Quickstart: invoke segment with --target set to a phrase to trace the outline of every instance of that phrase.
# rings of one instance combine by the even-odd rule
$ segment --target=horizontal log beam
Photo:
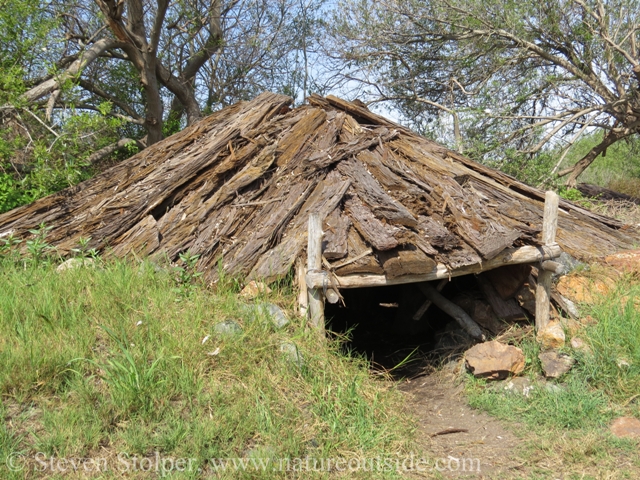
[[[539,262],[553,259],[558,257],[562,251],[561,247],[557,244],[539,247],[533,246],[527,246],[505,250],[492,259],[483,263],[470,265],[453,270],[448,270],[445,265],[439,264],[430,273],[418,275],[407,275],[389,279],[382,275],[372,275],[362,274],[333,277],[338,288],[360,288],[424,282],[478,273],[507,265],[521,264]],[[308,288],[322,288],[325,276],[325,272],[309,272],[306,277]]]

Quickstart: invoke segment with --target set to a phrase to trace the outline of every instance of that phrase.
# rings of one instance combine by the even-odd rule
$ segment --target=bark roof
[[[77,247],[80,237],[92,237],[89,246],[122,257],[130,253],[164,255],[174,260],[184,250],[200,256],[198,267],[212,281],[221,265],[228,274],[273,279],[286,275],[306,247],[307,218],[312,211],[324,217],[324,255],[339,276],[357,273],[385,274],[389,277],[427,273],[439,262],[453,269],[489,260],[508,247],[540,244],[544,193],[422,137],[355,104],[332,97],[311,96],[308,105],[290,110],[292,98],[266,92],[252,101],[238,103],[212,115],[81,184],[0,215],[0,235],[9,231],[20,237],[43,222],[52,227],[46,239],[63,253]],[[565,251],[581,259],[633,247],[639,236],[614,220],[596,215],[568,202],[561,201],[557,241]]]

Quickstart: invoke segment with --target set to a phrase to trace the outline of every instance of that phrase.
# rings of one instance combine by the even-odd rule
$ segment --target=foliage
[[[610,146],[637,133],[637,92],[640,70],[636,52],[640,23],[638,4],[635,0],[614,2],[558,0],[547,2],[496,0],[480,2],[476,0],[452,1],[395,0],[373,1],[343,0],[335,11],[334,52],[347,63],[345,78],[352,84],[357,80],[372,102],[388,101],[410,122],[422,130],[440,133],[446,128],[454,133],[448,135],[449,144],[488,161],[506,147],[525,154],[534,154],[549,148],[569,149],[584,135],[595,129],[604,132],[602,140],[585,153],[572,167],[556,172],[561,175],[571,174],[566,182],[572,186],[587,166]]]
[[[276,2],[221,0],[205,3],[188,0],[169,0],[117,2],[111,0],[65,2],[28,0],[0,0],[0,178],[0,213],[80,182],[111,163],[127,157],[196,121],[202,114],[270,90],[287,92],[300,100],[308,93],[317,74],[312,65],[323,0],[280,0]]]
[[[79,268],[57,273],[52,265],[25,270],[19,263],[5,262],[0,265],[4,291],[0,298],[0,412],[11,419],[0,426],[0,475],[4,478],[18,478],[6,469],[6,455],[21,451],[26,462],[24,475],[38,477],[38,464],[32,460],[37,451],[59,458],[115,457],[120,452],[140,458],[157,451],[166,458],[195,458],[193,477],[212,476],[223,478],[290,478],[291,471],[214,472],[208,459],[265,456],[276,458],[406,458],[413,445],[411,425],[403,412],[401,393],[369,375],[366,363],[343,357],[337,344],[321,343],[303,319],[290,314],[291,323],[280,330],[272,325],[261,302],[278,303],[284,307],[293,305],[296,297],[277,290],[255,304],[243,304],[231,283],[219,282],[214,293],[197,286],[188,298],[172,291],[174,274],[149,262],[132,263],[105,261],[101,268]],[[294,343],[303,356],[306,368],[298,368],[278,347],[284,341]],[[234,319],[243,329],[235,334],[218,334],[214,325],[225,319]],[[344,478],[400,478],[395,472],[348,472]],[[310,478],[326,478],[326,472],[304,472]]]

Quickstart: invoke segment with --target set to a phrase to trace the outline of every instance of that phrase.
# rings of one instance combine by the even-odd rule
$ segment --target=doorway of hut
[[[421,316],[420,311],[427,300],[415,283],[389,286],[347,289],[341,291],[345,303],[325,304],[325,315],[328,333],[343,339],[343,348],[353,355],[366,357],[373,369],[389,372],[396,377],[411,377],[426,373],[443,361],[460,355],[473,343],[472,339],[459,325],[456,321],[432,303]],[[453,278],[441,286],[443,295],[461,304],[478,294],[475,278],[471,275]]]

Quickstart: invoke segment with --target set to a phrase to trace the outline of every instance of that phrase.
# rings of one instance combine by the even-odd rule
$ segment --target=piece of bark
[[[531,272],[531,266],[526,264],[521,264],[517,265],[511,265],[502,267],[485,272],[480,274],[490,282],[503,300],[507,300],[514,297],[522,287],[527,280]]]
[[[427,240],[432,246],[438,247],[446,251],[451,250],[460,245],[460,240],[448,230],[436,216],[431,217],[419,216],[417,226],[418,230]]]
[[[344,266],[336,268],[335,273],[338,275],[364,274],[383,274],[384,270],[365,243],[360,235],[352,225],[349,229],[347,238],[348,252],[347,258],[338,262]],[[351,262],[350,259],[359,258]]]
[[[345,201],[345,211],[349,213],[355,227],[365,240],[376,249],[380,251],[390,250],[398,246],[398,241],[394,238],[394,234],[398,229],[390,225],[386,225],[376,218],[369,208],[356,196],[353,195]]]
[[[337,260],[346,257],[348,252],[347,245],[347,238],[348,232],[351,222],[348,216],[342,212],[340,208],[336,208],[326,219],[324,223],[324,242],[323,255],[328,260]]]
[[[501,322],[494,312],[491,306],[483,300],[464,293],[458,295],[451,300],[469,314],[469,315],[475,322],[495,335],[502,333],[507,326],[504,322]]]
[[[333,170],[322,182],[321,181],[309,196],[295,216],[295,220],[288,225],[285,238],[276,246],[263,254],[256,263],[248,278],[263,278],[270,281],[283,277],[288,273],[296,258],[303,249],[308,229],[307,220],[311,214],[318,214],[321,220],[334,210],[343,197],[350,184],[350,180],[342,180],[339,174]]]
[[[410,211],[384,191],[379,183],[367,170],[362,162],[354,158],[350,158],[344,160],[338,164],[337,169],[346,177],[351,178],[353,188],[359,197],[371,210],[376,217],[385,219],[390,223],[412,227],[417,225],[417,221]]]
[[[436,261],[428,257],[420,250],[411,244],[406,247],[376,253],[378,258],[383,267],[385,274],[388,278],[396,278],[405,275],[428,273],[436,268]]]
[[[481,290],[497,316],[503,320],[508,322],[526,320],[527,316],[522,309],[513,298],[506,300],[502,299],[488,279],[479,274],[476,277]]]

